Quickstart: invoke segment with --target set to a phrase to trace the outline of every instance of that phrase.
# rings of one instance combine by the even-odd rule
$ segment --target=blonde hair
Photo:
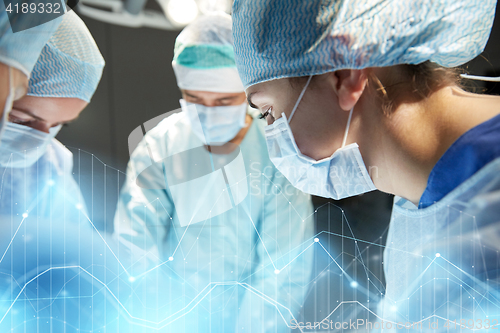
[[[387,67],[369,68],[368,81],[368,85],[367,89],[380,101],[384,114],[389,115],[402,103],[417,102],[429,97],[432,93],[446,86],[458,86],[462,88],[460,75],[463,71],[458,68],[445,68],[429,61],[416,65],[403,64]],[[308,76],[289,78],[289,82],[294,89],[302,89],[308,79]],[[309,87],[313,87],[317,84],[315,75],[312,80]]]
[[[427,98],[434,92],[447,86],[460,86],[460,70],[456,68],[445,68],[429,61],[416,65],[410,65],[406,64],[376,69],[377,73],[371,70],[368,79],[368,85],[382,103],[382,108],[385,114],[391,114],[401,103],[410,102],[417,102]]]

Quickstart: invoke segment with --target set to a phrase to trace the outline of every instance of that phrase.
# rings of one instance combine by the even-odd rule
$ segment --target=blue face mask
[[[62,126],[60,125],[49,129],[49,133],[42,132],[27,126],[7,122],[0,146],[0,167],[25,168],[34,164],[46,151],[47,147],[60,130]]]
[[[201,141],[206,144],[210,144],[214,145],[227,143],[236,136],[241,129],[245,126],[245,122],[247,107],[247,102],[240,105],[209,107],[198,104],[189,104],[181,98],[180,102],[183,112],[185,112],[190,122],[192,130]]]
[[[302,154],[298,148],[289,124],[311,80],[311,76],[303,90],[288,120],[284,114],[271,125],[266,126],[265,133],[270,159],[280,172],[290,181],[293,186],[306,193],[337,200],[371,191],[376,189],[364,164],[359,148],[356,143],[345,145],[353,110],[350,113],[343,141],[342,147],[334,152],[332,156],[317,161]]]

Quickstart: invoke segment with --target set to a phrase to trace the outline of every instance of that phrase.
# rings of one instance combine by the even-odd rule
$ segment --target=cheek
[[[58,110],[57,115],[55,115],[55,122],[67,122],[72,121],[79,117],[80,113],[87,107],[88,103],[82,100],[75,98],[70,99],[66,99],[64,104],[58,105],[57,110]]]
[[[331,156],[336,149],[340,147],[341,142],[340,136],[335,125],[339,121],[335,121],[335,113],[332,108],[331,104],[318,102],[308,104],[304,103],[302,107],[298,109],[290,125],[298,146],[302,154],[306,155],[317,160]]]

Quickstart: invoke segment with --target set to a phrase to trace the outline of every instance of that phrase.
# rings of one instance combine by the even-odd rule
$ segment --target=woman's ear
[[[366,70],[362,69],[363,70],[341,70],[332,72],[332,82],[334,86],[334,89],[338,97],[339,104],[340,108],[346,111],[350,111],[358,101],[365,89],[367,82],[367,75]]]

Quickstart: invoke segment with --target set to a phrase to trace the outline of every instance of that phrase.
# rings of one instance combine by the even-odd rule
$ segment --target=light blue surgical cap
[[[200,17],[185,28],[176,39],[172,64],[179,88],[199,91],[222,92],[243,92],[244,88],[239,77],[235,59],[232,34],[232,21],[230,16],[224,13],[218,13]]]
[[[105,62],[90,32],[84,22],[72,11],[65,14],[59,27],[43,49],[33,70],[29,82],[28,95],[43,97],[73,97],[89,102],[97,87],[100,80]]]
[[[258,83],[280,78],[321,74],[342,69],[355,69],[390,66],[400,64],[418,64],[429,60],[445,67],[458,66],[470,60],[482,52],[489,36],[494,17],[496,0],[346,0],[235,0],[233,8],[233,33],[237,67],[245,88]]]
[[[42,49],[57,28],[63,18],[60,17],[29,29],[14,33],[11,28],[8,15],[5,9],[4,1],[0,1],[0,62],[22,71],[28,78],[39,56]],[[20,12],[15,19],[21,20],[25,19]]]

